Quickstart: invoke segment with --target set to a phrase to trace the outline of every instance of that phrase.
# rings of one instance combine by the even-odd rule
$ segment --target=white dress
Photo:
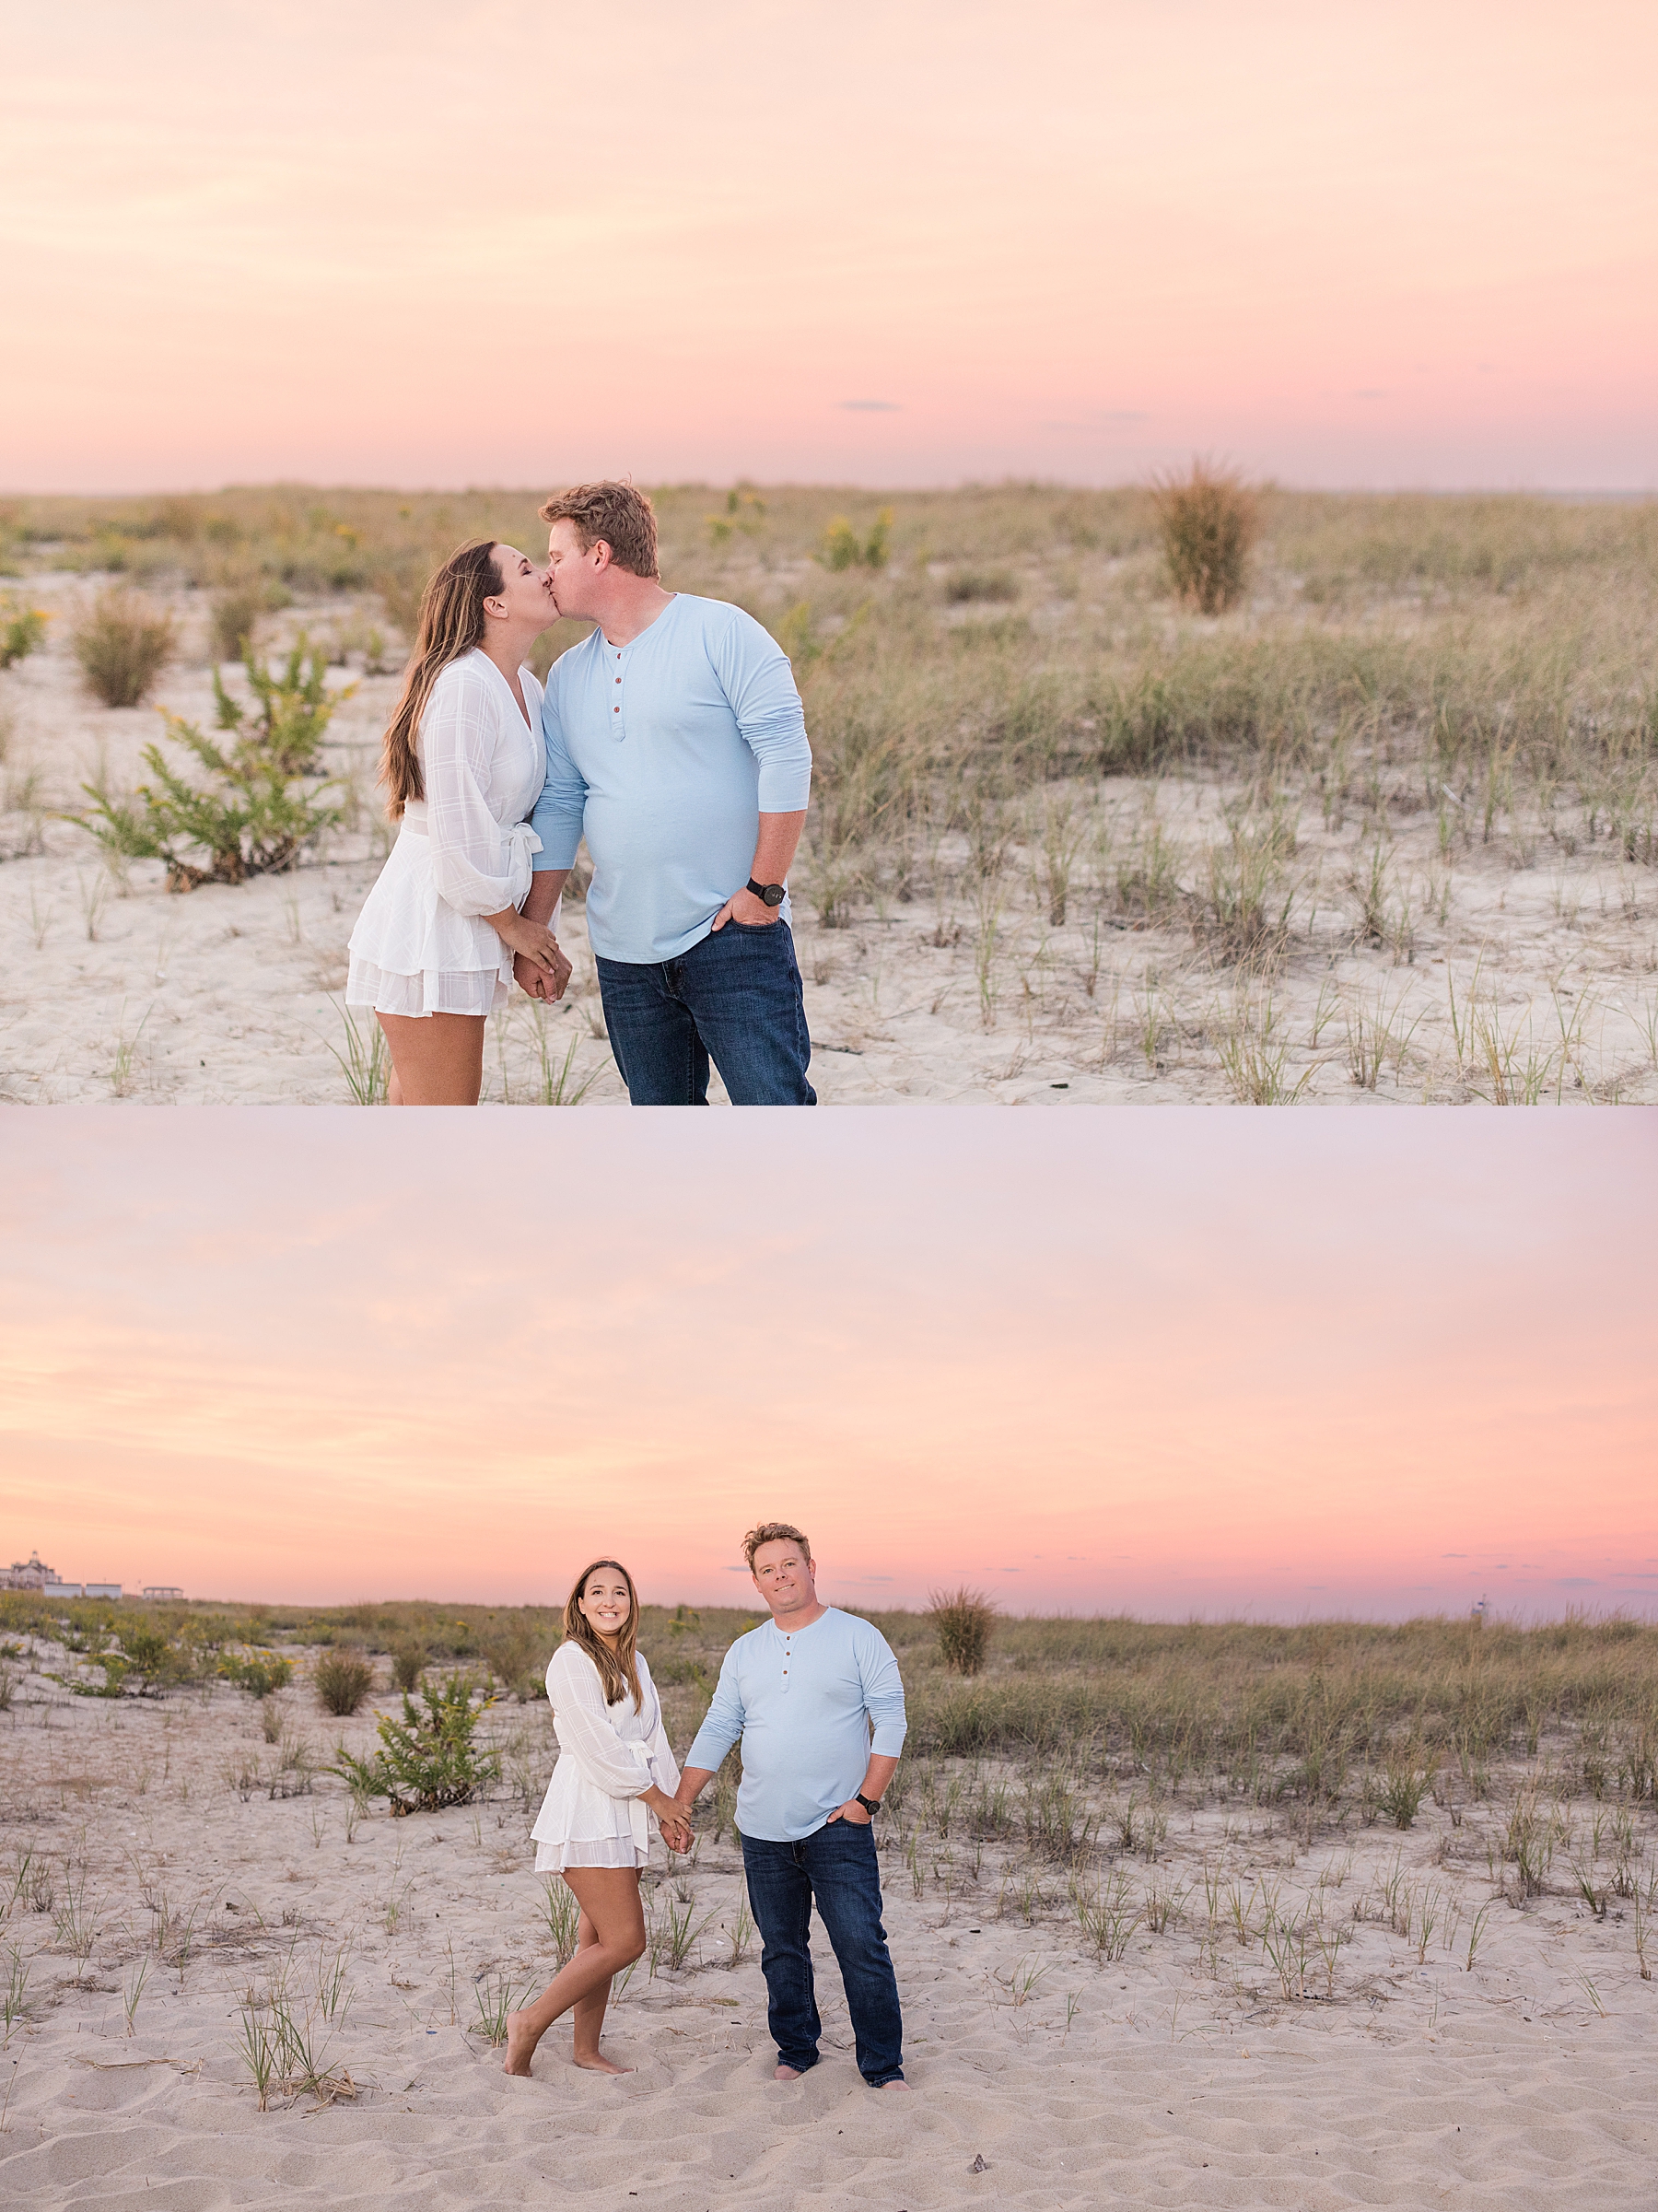
[[[415,737],[426,800],[406,804],[397,840],[352,932],[345,1002],[390,1014],[419,1017],[439,1012],[483,1016],[509,1002],[513,980],[511,953],[482,916],[521,906],[531,882],[531,857],[541,844],[526,819],[545,780],[545,755],[541,725],[542,688],[528,667],[519,671],[530,724],[500,671],[480,648],[446,665],[435,681]]]
[[[536,1871],[558,1871],[573,1867],[643,1867],[648,1857],[651,1819],[638,1798],[653,1784],[671,1797],[681,1777],[663,1728],[660,1705],[643,1655],[636,1655],[641,1694],[638,1712],[626,1692],[617,1704],[607,1705],[598,1667],[578,1644],[566,1640],[553,1656],[545,1676],[561,1754],[533,1830]]]

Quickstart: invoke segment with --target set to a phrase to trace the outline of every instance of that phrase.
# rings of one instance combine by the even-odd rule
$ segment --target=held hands
[[[718,932],[730,919],[749,926],[768,926],[776,923],[779,917],[780,907],[773,907],[753,895],[745,887],[733,895],[720,909],[712,925],[713,932]]]
[[[502,937],[514,953],[513,967],[515,978],[529,996],[552,1003],[561,999],[572,972],[572,966],[544,925],[530,921],[520,914],[501,930]]]

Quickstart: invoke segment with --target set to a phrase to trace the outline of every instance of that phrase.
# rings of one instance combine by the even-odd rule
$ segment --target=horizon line
[[[948,484],[851,481],[847,479],[735,476],[657,477],[647,480],[646,488],[660,493],[743,489],[858,493],[870,496],[938,497],[961,493],[1019,490],[1084,494],[1150,490],[1149,479],[1136,476],[1105,481],[1010,473],[996,477],[965,476]],[[0,486],[0,499],[128,500],[206,497],[276,490],[450,497],[533,493],[538,483],[485,482],[415,485],[393,482],[357,482],[281,475],[263,479],[234,479],[212,485],[158,485],[137,489],[54,489]],[[1512,498],[1635,504],[1658,499],[1658,482],[1645,487],[1473,483],[1450,486],[1416,483],[1327,486],[1302,484],[1269,474],[1248,479],[1257,491],[1315,497]]]

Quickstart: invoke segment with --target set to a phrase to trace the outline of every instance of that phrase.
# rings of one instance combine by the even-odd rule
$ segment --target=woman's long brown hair
[[[641,1709],[642,1694],[636,1659],[639,1612],[636,1591],[627,1570],[618,1561],[603,1559],[589,1563],[576,1582],[565,1609],[563,1624],[566,1640],[577,1643],[598,1667],[608,1704],[613,1704],[631,1693],[636,1713]],[[629,1615],[617,1638],[617,1648],[613,1653],[599,1635],[578,1607],[589,1579],[601,1567],[613,1568],[625,1581],[629,1595]]]
[[[503,592],[504,579],[495,553],[496,540],[481,539],[467,543],[450,556],[428,580],[422,597],[414,648],[406,672],[403,692],[383,740],[380,777],[388,790],[388,815],[394,821],[401,817],[408,802],[424,799],[424,785],[414,741],[435,680],[444,667],[481,644],[485,630],[485,600]]]

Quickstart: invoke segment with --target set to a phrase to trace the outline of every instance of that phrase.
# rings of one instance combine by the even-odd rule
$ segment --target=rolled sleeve
[[[805,811],[810,798],[811,758],[802,704],[788,657],[760,624],[735,609],[738,616],[712,644],[716,671],[743,739],[758,762],[758,807],[761,813]]]
[[[555,695],[556,673],[550,674],[543,703],[542,721],[546,755],[546,778],[531,819],[542,848],[533,863],[536,872],[568,868],[574,863],[583,830],[588,788],[565,743]]]
[[[736,1679],[734,1650],[725,1657],[710,1707],[686,1756],[686,1765],[716,1772],[743,1732],[745,1722],[744,1705]]]

